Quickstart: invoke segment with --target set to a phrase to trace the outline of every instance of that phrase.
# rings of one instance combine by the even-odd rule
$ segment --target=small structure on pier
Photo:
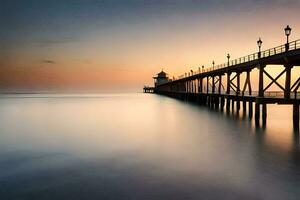
[[[162,70],[162,71],[157,74],[157,76],[153,77],[154,81],[154,85],[153,87],[149,86],[144,86],[143,90],[145,94],[146,93],[153,93],[155,92],[155,88],[159,85],[167,83],[170,81],[171,81],[168,77],[167,73]]]
[[[157,74],[157,76],[153,77],[154,81],[154,87],[148,86],[144,86],[143,90],[145,94],[146,93],[154,93],[155,91],[155,89],[158,85],[166,83],[170,81],[168,77],[167,73],[162,70],[162,71]]]
[[[159,73],[158,73],[156,77],[153,77],[154,81],[154,85],[156,88],[156,86],[161,84],[166,83],[170,80],[169,79],[167,75],[168,74],[163,71],[163,70]]]
[[[143,90],[145,94],[146,93],[154,93],[154,87],[148,86],[144,86]]]

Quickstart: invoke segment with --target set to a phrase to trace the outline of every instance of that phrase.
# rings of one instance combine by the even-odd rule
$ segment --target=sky
[[[81,90],[105,92],[140,91],[144,84],[150,85],[153,81],[152,77],[163,69],[171,76],[178,76],[192,69],[196,69],[200,66],[210,67],[213,60],[217,64],[226,62],[226,56],[229,52],[232,58],[237,58],[257,51],[257,39],[261,36],[264,50],[285,43],[284,27],[288,24],[292,27],[291,40],[300,39],[300,0],[294,0],[158,0],[0,0],[0,91],[44,91]]]

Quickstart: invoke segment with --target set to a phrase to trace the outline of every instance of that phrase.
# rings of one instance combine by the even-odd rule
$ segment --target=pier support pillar
[[[198,88],[199,92],[199,93],[203,93],[203,78],[200,78],[199,81],[199,90]]]
[[[253,104],[250,100],[249,102],[249,106],[248,111],[249,119],[252,119],[253,115]]]
[[[211,107],[212,101],[211,96],[206,97],[208,98],[208,107]]]
[[[236,72],[237,74],[237,78],[236,76],[237,82],[237,90],[236,94],[237,96],[240,95],[240,72]]]
[[[230,92],[230,84],[231,84],[230,80],[231,72],[227,72],[227,87],[226,92],[229,96]]]
[[[219,107],[220,102],[219,101],[219,97],[215,97],[215,109],[217,109],[218,111]]]
[[[199,105],[202,105],[202,96],[199,92],[197,96],[198,96],[198,101]]]
[[[219,75],[219,82],[218,93],[221,94],[222,82],[222,75]]]
[[[215,76],[213,74],[212,79],[212,93],[215,93]]]
[[[246,103],[247,103],[244,99],[243,102],[243,115],[245,118],[246,114],[246,105],[247,107]]]
[[[222,95],[221,99],[221,103],[220,105],[221,107],[221,111],[225,110],[224,109],[225,99]]]
[[[226,112],[229,113],[230,111],[230,98],[227,98],[226,107]]]
[[[237,112],[239,112],[240,108],[240,101],[238,100],[237,99],[236,104]]]
[[[293,107],[293,124],[294,130],[295,132],[299,132],[299,104],[294,104]]]
[[[262,104],[262,123],[264,129],[266,126],[267,112],[267,104],[263,103],[265,104]]]
[[[259,103],[255,103],[255,126],[258,127],[259,127],[260,113],[260,104]]]
[[[215,109],[216,99],[216,98],[212,96],[211,98],[212,100],[211,106],[214,110]]]
[[[207,95],[204,95],[202,99],[203,99],[203,105],[206,105],[207,107]]]
[[[290,98],[291,86],[291,70],[293,66],[289,65],[285,65],[286,73],[285,84],[285,88],[284,97],[289,99]]]
[[[232,113],[234,113],[234,99],[232,99],[232,105],[231,108],[232,106],[231,110],[232,108]]]
[[[264,95],[264,77],[263,79],[264,75],[264,68],[267,66],[265,65],[260,65],[259,68],[259,92],[258,90],[259,94],[258,96],[261,97],[265,96]]]

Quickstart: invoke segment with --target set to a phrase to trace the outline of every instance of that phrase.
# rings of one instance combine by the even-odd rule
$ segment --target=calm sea
[[[36,200],[75,200],[79,199],[128,200],[143,200],[236,199],[241,200],[254,199],[279,200],[300,198],[300,155],[299,136],[292,131],[292,108],[288,106],[268,106],[267,129],[255,129],[252,121],[233,115],[227,115],[203,107],[162,96],[146,94],[53,95],[1,95],[0,100],[0,200],[25,199]]]

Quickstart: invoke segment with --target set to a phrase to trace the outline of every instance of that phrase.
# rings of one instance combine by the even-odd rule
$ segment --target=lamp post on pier
[[[259,40],[257,42],[258,48],[259,46],[258,58],[261,58],[261,47],[263,42],[262,41],[260,37],[259,36]]]
[[[285,45],[285,50],[288,51],[289,49],[289,35],[291,34],[291,30],[292,30],[289,26],[288,24],[287,27],[284,29],[286,37],[287,37],[287,41]]]
[[[214,63],[214,61],[212,62],[213,66],[213,71],[214,69],[215,61]]]
[[[228,52],[227,57],[228,62],[227,63],[227,67],[229,67],[230,54]]]

